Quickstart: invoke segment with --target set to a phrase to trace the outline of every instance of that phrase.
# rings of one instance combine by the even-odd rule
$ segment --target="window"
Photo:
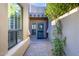
[[[36,23],[32,23],[32,35],[36,35]]]
[[[40,23],[39,22],[38,27],[39,30],[43,30],[44,28],[44,23]]]
[[[22,7],[18,4],[8,4],[8,18],[9,20],[8,19],[9,23],[8,27],[9,25],[8,36],[8,44],[9,48],[8,46],[9,49],[14,46],[18,43],[22,41],[22,30],[23,32],[22,27],[22,21],[23,23],[22,16]]]

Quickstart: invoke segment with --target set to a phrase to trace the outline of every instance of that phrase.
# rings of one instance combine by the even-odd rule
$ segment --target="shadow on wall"
[[[53,34],[55,29],[55,23],[56,25],[55,21],[50,22],[49,20],[48,28],[47,33],[48,31],[48,37],[50,41],[51,41],[55,38]]]

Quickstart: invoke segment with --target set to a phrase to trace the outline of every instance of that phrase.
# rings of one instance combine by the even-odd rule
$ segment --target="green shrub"
[[[62,32],[62,25],[60,20],[57,20],[56,27],[55,26],[56,30],[55,28],[54,33],[55,38],[53,42],[53,55],[57,56],[61,56],[65,55],[64,48],[66,44],[66,37],[63,37]],[[64,39],[63,40],[63,38],[64,38]]]
[[[53,55],[58,56],[63,56],[64,54],[64,40],[58,39],[60,38],[55,38],[53,42],[54,47],[53,48]]]
[[[60,20],[58,20],[56,24],[56,30],[58,35],[62,35],[62,25]]]

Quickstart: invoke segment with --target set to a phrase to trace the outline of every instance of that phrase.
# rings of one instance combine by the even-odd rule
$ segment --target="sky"
[[[33,3],[31,4],[37,7],[46,7],[46,3]]]

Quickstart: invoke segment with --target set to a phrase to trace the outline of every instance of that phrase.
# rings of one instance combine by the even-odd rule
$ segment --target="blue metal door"
[[[38,23],[37,35],[38,40],[39,39],[43,39],[44,37],[44,23]]]

